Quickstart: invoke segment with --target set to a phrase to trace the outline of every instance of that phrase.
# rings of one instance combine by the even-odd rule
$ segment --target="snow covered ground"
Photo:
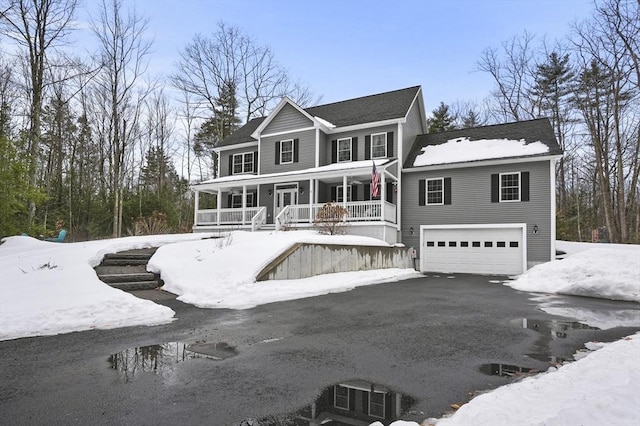
[[[414,277],[414,270],[389,270],[336,274],[304,279],[255,283],[255,275],[282,251],[295,242],[330,242],[341,244],[386,244],[381,241],[359,237],[325,237],[311,232],[257,233],[236,232],[230,238],[200,240],[208,234],[192,234],[126,238],[64,244],[43,242],[29,237],[8,237],[0,247],[0,340],[39,335],[49,335],[96,328],[112,328],[135,325],[153,325],[172,321],[174,313],[171,309],[114,289],[99,281],[93,269],[107,253],[152,246],[162,246],[150,261],[149,269],[161,273],[168,290],[180,295],[180,300],[204,307],[248,308],[259,304],[348,290],[357,286]],[[578,361],[481,395],[462,407],[450,419],[428,419],[439,426],[464,425],[640,425],[640,333],[619,341],[605,344],[588,343],[587,348],[596,350]],[[555,303],[553,293],[574,294],[640,302],[640,246],[558,242],[558,248],[568,253],[566,259],[538,265],[516,279],[504,283],[518,290],[541,293],[536,297],[542,309],[552,314],[569,316],[590,325],[606,328],[624,325],[640,328],[640,312],[634,308],[612,318],[605,318],[584,310],[569,309]],[[397,421],[393,426],[416,426],[418,423]]]
[[[226,239],[201,239],[212,235],[203,233],[119,238],[77,243],[51,243],[24,236],[6,237],[0,248],[0,264],[2,271],[0,282],[0,340],[42,335],[50,335],[98,328],[105,329],[137,325],[156,325],[172,321],[175,314],[171,309],[110,287],[98,279],[92,267],[98,265],[105,254],[131,249],[161,246],[149,263],[149,270],[161,273],[166,289],[179,295],[180,300],[202,307],[245,309],[261,304],[350,290],[357,286],[409,278],[418,275],[411,269],[392,269],[334,274],[298,280],[276,281],[256,283],[254,279],[263,267],[296,242],[311,242],[345,244],[388,245],[382,241],[370,238],[353,236],[325,236],[309,231],[276,233],[258,233],[236,232]]]

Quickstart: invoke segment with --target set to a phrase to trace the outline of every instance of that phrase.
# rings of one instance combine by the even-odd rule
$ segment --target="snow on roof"
[[[504,158],[524,156],[548,153],[550,147],[539,141],[528,143],[523,139],[518,140],[502,139],[487,139],[471,140],[467,137],[458,137],[460,138],[451,139],[442,144],[425,146],[420,153],[416,156],[413,166],[423,166],[441,164]]]

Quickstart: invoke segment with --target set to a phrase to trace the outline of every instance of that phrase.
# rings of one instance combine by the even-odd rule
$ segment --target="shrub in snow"
[[[345,234],[347,224],[345,219],[348,215],[348,210],[339,205],[331,203],[325,203],[318,211],[315,217],[314,226],[321,233],[330,235]]]

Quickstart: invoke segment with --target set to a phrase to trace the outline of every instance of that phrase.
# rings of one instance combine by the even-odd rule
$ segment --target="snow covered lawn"
[[[175,314],[171,309],[112,288],[98,279],[93,268],[100,263],[105,254],[132,249],[161,246],[149,263],[148,269],[160,273],[166,284],[165,289],[179,295],[180,300],[202,307],[245,309],[261,304],[349,290],[357,286],[413,277],[418,274],[411,269],[394,269],[324,275],[300,280],[274,281],[256,283],[255,278],[263,267],[296,242],[309,242],[343,244],[388,245],[382,241],[370,238],[351,236],[323,236],[311,231],[260,233],[236,232],[227,238],[215,239],[201,239],[213,235],[204,233],[120,238],[78,243],[52,243],[22,236],[6,238],[0,248],[0,264],[2,271],[0,282],[0,340],[41,335],[50,335],[98,328],[105,329],[138,325],[156,325],[172,321]]]

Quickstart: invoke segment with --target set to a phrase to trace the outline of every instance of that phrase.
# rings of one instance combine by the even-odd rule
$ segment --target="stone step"
[[[116,265],[106,266],[100,265],[94,268],[98,275],[119,274],[128,274],[147,273],[147,268],[146,264],[144,265]]]
[[[138,282],[126,282],[114,283],[108,284],[112,287],[125,291],[148,290],[157,288],[162,285],[157,281],[140,281]]]
[[[124,273],[102,274],[98,274],[99,279],[107,283],[135,282],[157,281],[155,274],[150,272],[143,273]]]
[[[127,257],[123,258],[117,257],[113,257],[109,258],[105,257],[102,261],[101,266],[116,266],[139,265],[146,265],[149,259],[145,257],[146,258],[139,258]]]

